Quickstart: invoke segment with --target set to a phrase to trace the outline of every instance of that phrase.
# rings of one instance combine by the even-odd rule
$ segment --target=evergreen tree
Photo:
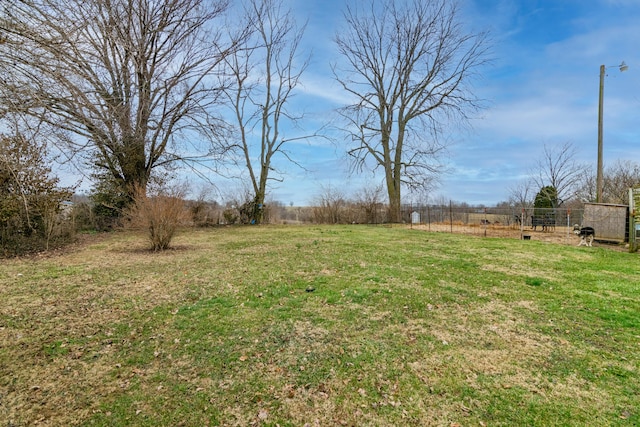
[[[556,188],[552,186],[544,186],[536,195],[534,203],[534,216],[543,216],[548,213],[549,213],[558,206],[558,196]]]

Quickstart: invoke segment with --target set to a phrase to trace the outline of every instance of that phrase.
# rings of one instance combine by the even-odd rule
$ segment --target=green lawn
[[[640,265],[638,255],[601,248],[574,247],[537,242],[431,233],[399,227],[337,226],[282,227],[216,228],[183,232],[174,240],[174,249],[159,254],[145,250],[144,236],[116,232],[69,253],[2,261],[0,272],[0,425],[201,426],[211,425],[320,426],[599,426],[640,424]]]

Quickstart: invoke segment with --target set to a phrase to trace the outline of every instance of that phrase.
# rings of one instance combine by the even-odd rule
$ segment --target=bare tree
[[[344,215],[348,202],[343,192],[333,186],[329,185],[330,186],[322,186],[321,191],[315,199],[313,210],[314,221],[318,223],[337,224],[345,221]]]
[[[71,157],[80,154],[89,165],[109,177],[132,197],[134,188],[145,188],[155,169],[182,161],[190,162],[212,153],[220,123],[212,113],[212,107],[218,104],[218,88],[211,84],[218,79],[207,78],[217,72],[224,58],[235,49],[236,41],[223,38],[214,25],[227,8],[227,0],[5,0],[0,13],[0,71],[4,85],[10,95],[0,100],[2,108],[37,118],[50,126],[51,131],[66,137],[62,151]]]
[[[636,162],[628,160],[617,160],[613,165],[605,167],[603,177],[603,203],[629,204],[629,189],[640,184],[640,165]],[[596,200],[596,176],[595,171],[591,168],[584,171],[581,175],[580,185],[577,191],[577,195],[580,200],[584,202],[592,202]]]
[[[287,106],[308,64],[308,58],[298,58],[298,50],[305,27],[297,27],[290,11],[285,9],[281,0],[249,0],[245,7],[245,12],[251,34],[244,44],[244,49],[237,51],[226,59],[228,65],[234,78],[234,85],[225,91],[237,122],[242,158],[242,162],[249,174],[254,195],[252,203],[251,222],[262,223],[267,185],[270,180],[282,180],[271,172],[276,172],[273,163],[274,157],[279,154],[293,162],[285,146],[288,142],[306,137],[285,137],[283,128],[285,123],[295,126],[302,118],[302,114],[290,111]]]
[[[581,179],[581,175],[586,167],[575,161],[576,149],[571,142],[566,142],[560,146],[550,147],[544,144],[543,156],[538,162],[536,167],[537,173],[533,179],[538,189],[548,186],[555,188],[558,200],[560,204],[573,197]]]
[[[509,202],[514,206],[522,210],[530,210],[533,206],[534,202],[535,192],[532,188],[533,184],[534,184],[532,180],[524,180],[519,182],[509,189]]]
[[[611,166],[605,169],[603,188],[604,198],[608,203],[625,204],[629,204],[629,189],[634,187],[640,184],[640,164],[629,160],[618,160]]]
[[[585,168],[580,174],[580,180],[574,197],[582,203],[589,202],[594,202],[596,199],[596,174],[594,168]]]
[[[355,145],[349,152],[358,170],[371,165],[384,171],[389,203],[389,221],[400,222],[401,185],[418,187],[431,182],[431,178],[442,172],[444,166],[437,160],[447,144],[447,139],[443,137],[445,128],[453,119],[466,120],[470,111],[480,108],[479,99],[472,93],[469,83],[479,68],[487,62],[487,36],[483,33],[473,34],[465,31],[459,18],[457,4],[449,0],[412,0],[402,3],[391,0],[370,0],[366,9],[348,5],[344,14],[346,28],[337,34],[335,40],[345,62],[334,68],[335,78],[354,99],[353,103],[341,110],[349,125],[348,132]]]

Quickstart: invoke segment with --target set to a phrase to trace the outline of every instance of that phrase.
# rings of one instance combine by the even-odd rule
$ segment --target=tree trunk
[[[382,145],[384,148],[384,164],[389,203],[388,221],[391,223],[402,223],[401,204],[401,181],[402,155],[402,147],[404,136],[404,127],[400,122],[396,141],[396,145],[392,146],[390,134],[392,133],[393,121],[389,119],[382,123],[383,132],[382,133]]]
[[[134,144],[136,145],[127,152],[123,148],[123,152],[119,157],[120,166],[122,170],[122,190],[127,194],[130,201],[133,201],[141,192],[146,195],[146,189],[150,176],[150,171],[147,166],[145,152],[143,144]]]
[[[257,186],[254,185],[255,190],[255,194],[253,202],[254,204],[252,211],[252,218],[254,224],[261,224],[264,219],[264,205],[266,193],[266,188],[268,176],[268,169],[270,162],[269,158],[265,163],[264,161],[261,168],[260,179]]]
[[[264,193],[258,193],[254,198],[253,204],[252,215],[252,223],[257,224],[261,224],[264,219],[264,201],[265,197]]]
[[[387,187],[389,202],[388,221],[391,223],[398,223],[402,222],[401,207],[401,194],[400,190],[399,181],[396,186],[396,180],[392,174],[388,174],[387,177],[392,179],[387,179]]]

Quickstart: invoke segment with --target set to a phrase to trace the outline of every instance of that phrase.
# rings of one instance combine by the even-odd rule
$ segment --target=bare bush
[[[218,203],[214,201],[207,201],[197,200],[188,202],[188,208],[190,212],[192,224],[196,227],[208,227],[220,224],[222,216],[222,209]]]
[[[138,187],[133,191],[134,197],[134,202],[127,212],[128,223],[130,227],[148,231],[147,236],[154,251],[167,250],[179,226],[186,224],[188,217],[188,213],[185,207],[184,196],[185,190],[177,188],[163,189],[152,195],[147,194],[144,188]]]
[[[356,201],[359,213],[359,219],[357,222],[372,224],[377,224],[386,220],[386,213],[384,195],[384,190],[381,184],[377,186],[364,186],[356,196]]]
[[[315,205],[313,209],[314,215],[314,222],[319,223],[337,224],[346,222],[344,216],[344,212],[346,208],[347,202],[343,193],[339,190],[330,186],[323,187],[321,193],[316,198]]]
[[[191,200],[187,202],[187,208],[188,208],[193,226],[198,227],[206,227],[216,225],[221,222],[222,214],[222,207],[214,200],[212,200],[210,192],[214,189],[203,187],[195,200]]]

